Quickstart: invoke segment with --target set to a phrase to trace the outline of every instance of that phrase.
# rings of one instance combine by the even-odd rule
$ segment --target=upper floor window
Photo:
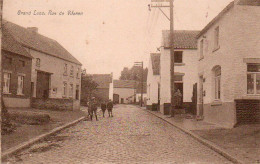
[[[23,95],[24,91],[24,76],[22,76],[18,75],[18,82],[17,91],[17,95]]]
[[[25,61],[21,60],[19,60],[19,63],[21,67],[25,67]]]
[[[214,79],[214,88],[215,100],[219,100],[221,96],[221,68],[222,67],[218,66],[213,69]]]
[[[218,49],[219,47],[219,26],[215,28],[214,33],[214,50]]]
[[[68,65],[66,64],[64,64],[64,75],[67,75]]]
[[[74,72],[74,67],[72,65],[70,71],[70,76],[73,76]]]
[[[40,67],[41,62],[40,64],[41,61],[40,58],[36,58],[36,66],[39,67]]]
[[[77,71],[77,78],[80,78],[80,68],[78,68]]]
[[[4,72],[4,80],[3,89],[3,93],[10,93],[10,85],[11,77],[11,73],[8,73]]]
[[[182,63],[183,61],[183,51],[174,51],[174,63]]]
[[[200,46],[199,44],[200,48],[200,59],[204,57],[204,42],[203,38],[200,42]]]
[[[248,64],[247,67],[247,94],[252,94],[257,95],[255,94],[259,95],[260,93],[260,64]]]

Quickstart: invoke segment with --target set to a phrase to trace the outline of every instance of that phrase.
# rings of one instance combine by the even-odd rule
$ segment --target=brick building
[[[32,61],[31,70],[31,77],[30,84],[32,100],[32,106],[38,108],[55,108],[65,110],[79,109],[80,105],[81,72],[81,63],[75,58],[64,48],[56,41],[38,33],[38,28],[34,27],[30,27],[26,28],[7,21],[3,21],[5,27],[13,38],[17,42],[33,57]]]
[[[6,107],[30,107],[31,101],[30,102],[31,92],[31,73],[32,61],[32,57],[21,44],[16,41],[3,25],[2,32],[2,45],[1,49],[2,57],[3,81],[3,96]]]
[[[221,125],[227,127],[232,127],[237,123],[252,122],[260,122],[260,53],[260,44],[259,40],[260,30],[260,1],[256,0],[236,0],[232,2],[217,15],[198,35],[198,56],[199,60],[198,75],[198,111],[197,115],[203,116],[205,121]]]
[[[199,33],[199,31],[177,30],[174,33],[174,78],[175,82],[174,83],[175,91],[180,90],[182,97],[182,101],[179,112],[183,112],[187,111],[191,109],[192,98],[193,94],[193,86],[197,81],[197,66],[198,62],[197,57],[197,42],[196,37]],[[160,103],[160,109],[161,113],[165,114],[169,114],[170,107],[171,103],[171,82],[170,77],[171,79],[170,70],[170,30],[162,30],[162,40],[160,60]]]

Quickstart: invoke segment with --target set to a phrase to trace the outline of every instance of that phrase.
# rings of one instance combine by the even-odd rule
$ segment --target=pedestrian
[[[90,108],[89,106],[90,112],[90,118],[92,122],[93,115],[95,115],[96,119],[96,121],[98,121],[97,114],[97,105],[98,107],[97,102],[95,97],[93,97],[90,103]]]
[[[102,101],[101,105],[101,109],[103,113],[103,117],[106,117],[104,115],[107,108],[106,102],[104,101]]]
[[[112,111],[113,107],[113,103],[110,99],[109,102],[107,104],[107,108],[109,116],[110,118],[110,116],[113,117]]]

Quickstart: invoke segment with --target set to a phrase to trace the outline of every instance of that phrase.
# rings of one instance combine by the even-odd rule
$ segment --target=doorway
[[[183,107],[183,83],[182,82],[178,83],[175,82],[175,91],[176,93],[179,89],[180,91],[182,96],[181,99],[181,103],[179,107],[178,108],[182,109]]]
[[[199,112],[199,116],[203,116],[203,112],[204,100],[204,94],[205,96],[204,91],[203,85],[204,81],[204,80],[203,76],[200,76],[199,79],[199,105],[200,103]]]
[[[37,71],[37,77],[36,92],[36,98],[42,98],[46,99],[49,98],[49,91],[50,79],[50,75],[52,74],[48,73],[39,71]]]

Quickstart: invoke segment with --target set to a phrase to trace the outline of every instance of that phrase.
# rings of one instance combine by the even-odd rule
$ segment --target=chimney
[[[36,27],[27,27],[28,30],[35,33],[38,33],[38,28]]]

